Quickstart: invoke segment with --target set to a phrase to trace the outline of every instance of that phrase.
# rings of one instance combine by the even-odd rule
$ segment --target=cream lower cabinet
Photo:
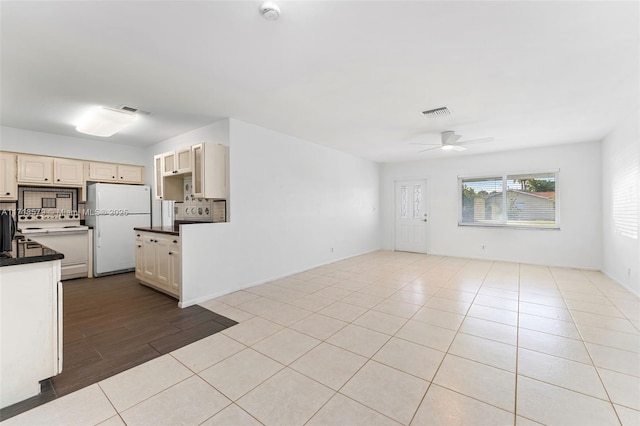
[[[136,231],[136,261],[135,276],[144,284],[166,293],[177,298],[180,298],[181,278],[181,269],[180,242],[178,236],[151,232]]]
[[[178,295],[180,294],[181,284],[181,252],[178,245],[177,249],[172,247],[173,242],[170,246],[168,264],[168,280],[169,288]]]

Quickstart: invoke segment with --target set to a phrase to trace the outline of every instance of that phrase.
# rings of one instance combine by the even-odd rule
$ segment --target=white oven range
[[[90,248],[88,227],[84,225],[79,225],[81,221],[69,218],[64,220],[58,219],[37,219],[35,216],[30,219],[25,218],[18,221],[18,230],[26,237],[64,254],[64,258],[61,262],[61,280],[83,277],[87,277],[89,270],[89,252]]]

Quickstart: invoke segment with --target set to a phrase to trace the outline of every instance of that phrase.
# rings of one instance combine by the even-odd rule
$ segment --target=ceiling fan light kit
[[[468,148],[461,146],[466,144],[490,142],[494,140],[492,138],[472,139],[458,142],[463,137],[457,134],[453,131],[448,130],[441,132],[441,140],[439,144],[431,143],[412,143],[410,144],[427,145],[433,145],[434,147],[419,151],[418,152],[420,153],[438,149],[445,151],[450,151],[459,152],[464,151]]]
[[[457,145],[444,145],[440,148],[444,151],[454,151],[459,152],[464,151],[467,149],[465,147]]]

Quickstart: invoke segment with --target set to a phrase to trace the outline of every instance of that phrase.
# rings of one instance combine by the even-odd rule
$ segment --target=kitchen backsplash
[[[77,189],[73,188],[51,188],[29,187],[19,187],[18,202],[18,209],[33,210],[39,210],[43,209],[49,212],[65,212],[74,211],[78,209],[77,198]]]
[[[175,203],[174,207],[175,211],[174,215],[176,220],[196,221],[207,222],[226,222],[226,200],[217,200],[197,198],[193,196],[192,178],[185,178],[183,182],[184,186],[184,201]]]

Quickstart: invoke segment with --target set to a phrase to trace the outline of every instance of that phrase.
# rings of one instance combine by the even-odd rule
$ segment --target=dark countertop
[[[63,259],[65,255],[38,243],[30,240],[21,235],[16,235],[12,243],[12,250],[8,252],[4,252],[0,253],[0,267],[17,265],[50,261]]]
[[[134,230],[138,231],[151,232],[179,236],[179,226],[173,225],[175,226],[163,226],[141,227],[134,227]]]
[[[134,230],[148,232],[154,232],[164,234],[179,236],[179,229],[180,225],[191,225],[195,224],[212,223],[210,222],[204,222],[182,221],[175,221],[173,226],[162,226],[140,227],[135,227]]]

